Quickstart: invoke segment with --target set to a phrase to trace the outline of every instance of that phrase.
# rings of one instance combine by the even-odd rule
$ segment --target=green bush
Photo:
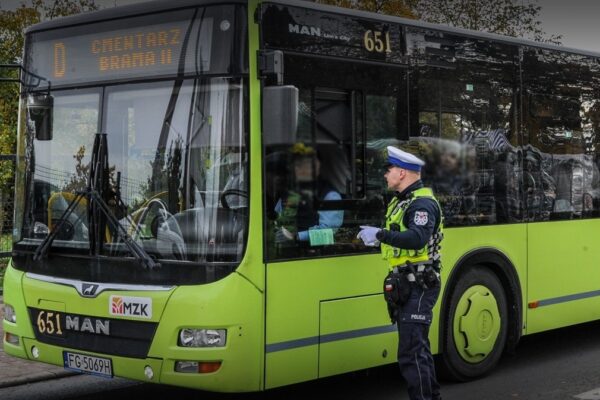
[[[2,292],[3,282],[4,275],[7,264],[8,266],[8,261],[9,259],[5,258],[7,259],[0,259],[0,293]]]

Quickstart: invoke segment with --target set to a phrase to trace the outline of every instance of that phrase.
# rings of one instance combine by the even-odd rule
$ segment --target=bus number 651
[[[364,46],[367,51],[371,52],[384,53],[382,52],[391,53],[390,32],[383,32],[379,31],[367,30],[364,35]]]
[[[43,334],[47,334],[52,335],[54,334],[59,335],[63,334],[61,327],[60,314],[52,312],[40,311],[38,315],[37,320],[38,331]]]

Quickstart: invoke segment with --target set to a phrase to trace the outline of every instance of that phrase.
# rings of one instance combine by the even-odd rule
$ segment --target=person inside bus
[[[277,226],[275,233],[275,242],[281,244],[291,244],[297,242],[314,245],[319,244],[332,244],[335,231],[342,225],[344,216],[343,210],[319,210],[318,204],[322,202],[341,200],[342,196],[331,182],[324,170],[324,161],[318,152],[314,148],[303,143],[297,143],[291,148],[295,182],[295,190],[289,191],[276,202],[274,209],[277,216],[276,220]],[[295,219],[295,227],[290,223],[291,219]],[[322,233],[317,240],[316,232]]]
[[[434,149],[434,153],[438,162],[436,168],[432,171],[431,182],[432,189],[434,190],[441,204],[446,221],[458,222],[462,208],[463,196],[465,192],[463,186],[463,171],[461,171],[461,144],[455,141],[444,139],[439,139],[437,145]]]

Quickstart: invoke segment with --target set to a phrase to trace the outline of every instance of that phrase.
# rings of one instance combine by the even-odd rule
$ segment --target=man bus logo
[[[289,33],[299,34],[303,35],[321,37],[321,29],[318,27],[307,26],[295,24],[289,24],[288,27]]]
[[[83,296],[88,297],[95,297],[97,289],[99,288],[99,284],[93,284],[83,283],[81,292]]]
[[[109,300],[109,311],[111,315],[143,318],[152,319],[152,299],[148,298],[135,297],[117,296],[112,295]]]
[[[81,321],[79,316],[66,315],[65,320],[65,329],[79,332],[83,332],[106,335],[106,336],[110,335],[110,320],[99,319],[90,317],[85,317],[81,316]]]

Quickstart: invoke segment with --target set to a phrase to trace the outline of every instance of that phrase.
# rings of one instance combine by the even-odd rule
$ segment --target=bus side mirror
[[[37,94],[29,96],[27,106],[29,117],[34,124],[35,128],[35,136],[37,140],[44,141],[52,140],[53,136],[53,98],[51,95],[41,94]]]
[[[298,88],[291,86],[269,86],[264,88],[262,102],[262,115],[263,143],[266,145],[275,145],[280,144],[291,145],[296,142],[296,135],[298,123],[299,92]]]

